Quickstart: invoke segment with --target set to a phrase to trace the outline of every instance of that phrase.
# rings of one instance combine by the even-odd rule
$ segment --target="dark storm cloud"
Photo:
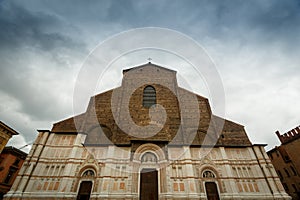
[[[299,19],[300,15],[299,11],[300,7],[300,2],[296,0],[292,0],[290,1],[280,1],[262,2],[263,6],[257,7],[258,11],[258,15],[255,13],[253,13],[253,24],[256,26],[262,27],[266,30],[280,30],[288,28],[286,31],[288,31],[291,29],[298,28],[296,23],[299,23]]]
[[[53,13],[58,14],[82,29],[88,28],[93,30],[106,31],[105,28],[117,26],[122,30],[136,27],[153,26],[161,26],[174,29],[185,32],[201,40],[203,36],[212,37],[219,39],[254,40],[258,39],[265,40],[273,40],[278,39],[291,40],[299,35],[292,30],[299,30],[299,26],[295,25],[300,23],[299,2],[295,0],[287,1],[274,0],[260,1],[235,1],[231,0],[219,1],[213,1],[209,0],[203,1],[194,0],[180,1],[109,1],[79,1],[18,1],[18,3],[29,9],[46,13]],[[285,37],[290,34],[292,37]]]
[[[19,101],[21,105],[20,112],[26,113],[33,119],[37,119],[41,120],[57,118],[61,112],[53,110],[59,103],[59,95],[54,92],[58,92],[54,81],[58,77],[53,73],[57,70],[61,70],[67,66],[61,58],[59,53],[70,54],[73,50],[84,53],[85,47],[82,42],[73,41],[71,38],[60,32],[64,25],[57,17],[39,12],[33,13],[17,5],[10,1],[0,3],[0,57],[1,61],[0,68],[1,77],[0,82],[0,90],[5,93],[13,97]],[[48,63],[40,62],[42,56]],[[41,71],[39,75],[37,71]],[[48,80],[49,84],[45,84]],[[46,76],[44,73],[48,73]]]
[[[26,140],[34,138],[36,134],[28,132],[44,126],[51,127],[52,122],[59,120],[72,115],[72,88],[81,64],[89,50],[93,49],[98,43],[115,34],[133,28],[151,26],[163,27],[177,30],[191,37],[206,48],[217,64],[224,82],[228,102],[229,118],[245,124],[258,140],[271,141],[272,145],[276,139],[273,134],[273,129],[284,129],[293,128],[291,124],[297,125],[295,114],[297,110],[292,108],[284,109],[290,105],[297,107],[294,99],[299,99],[296,85],[300,85],[295,77],[299,76],[300,34],[300,14],[299,1],[263,0],[250,1],[238,0],[225,0],[221,1],[213,0],[175,0],[131,1],[91,0],[84,1],[76,0],[9,0],[0,1],[0,86],[1,102],[5,106],[1,106],[0,115],[11,125],[15,118],[19,124],[24,120],[27,125],[17,129],[26,136]],[[266,120],[270,115],[270,121],[276,122],[277,127]],[[244,114],[243,109],[252,108]],[[267,133],[271,135],[265,135],[260,133]]]
[[[23,45],[27,45],[32,47],[36,47],[46,51],[50,51],[57,47],[63,46],[68,48],[73,47],[79,47],[80,45],[71,39],[60,32],[64,25],[56,16],[47,14],[40,12],[33,13],[20,6],[16,5],[13,1],[5,1],[0,4],[0,25],[1,29],[0,34],[0,41],[1,49],[6,48],[16,48]]]

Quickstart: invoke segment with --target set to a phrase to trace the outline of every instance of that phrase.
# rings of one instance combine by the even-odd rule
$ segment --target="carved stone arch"
[[[198,175],[201,180],[203,181],[200,181],[204,183],[207,182],[215,182],[217,185],[220,191],[220,192],[224,192],[224,190],[221,179],[220,180],[221,175],[220,171],[218,169],[215,165],[209,164],[204,164],[199,167],[198,170]],[[203,177],[203,173],[206,171],[208,171],[212,172],[215,176],[216,177]]]
[[[215,178],[219,178],[220,176],[216,167],[217,166],[214,166],[210,164],[203,164],[205,165],[200,165],[202,166],[198,168],[198,176],[202,178],[203,178],[202,175],[203,177],[203,172],[207,171],[211,171],[215,176]]]
[[[88,156],[82,164],[78,166],[75,173],[76,175],[76,180],[74,180],[72,186],[72,190],[73,192],[77,192],[79,185],[82,180],[92,180],[94,185],[93,190],[94,193],[97,188],[98,182],[96,181],[95,180],[100,176],[102,163],[99,164],[92,154],[89,154]],[[95,175],[95,176],[88,177],[84,177],[82,176],[85,171],[87,171],[88,170],[93,170]]]
[[[88,165],[81,166],[81,167],[77,172],[77,178],[76,182],[74,179],[75,185],[74,183],[72,191],[77,192],[80,184],[83,181],[92,181],[95,186],[99,185],[98,184],[97,181],[95,181],[98,175],[97,175],[98,173],[97,166],[96,166],[92,164],[86,164]],[[86,171],[88,171],[90,170],[94,172],[94,176],[83,176]],[[95,192],[96,188],[97,187],[93,187],[93,191],[91,192]]]
[[[134,181],[140,184],[136,184],[136,191],[140,190],[139,191],[139,199],[158,199],[159,191],[166,192],[161,188],[159,188],[159,185],[166,185],[166,176],[163,175],[166,173],[163,166],[167,164],[166,159],[165,153],[158,145],[151,143],[147,143],[143,144],[137,148],[133,156],[134,166],[137,176],[135,176]]]
[[[81,176],[84,177],[95,177],[95,173],[94,170],[90,169],[88,169],[84,171]]]
[[[149,152],[153,153],[156,157],[158,162],[165,160],[166,160],[166,157],[164,151],[158,146],[154,144],[150,143],[147,143],[142,145],[137,148],[134,154],[133,159],[137,161],[141,161],[142,157],[144,153]]]
[[[206,169],[202,171],[202,178],[208,178],[213,179],[217,178],[217,177],[213,171],[208,169]]]
[[[148,152],[143,153],[142,157],[141,158],[141,162],[144,163],[157,163],[158,159],[157,161],[157,156],[153,153],[148,151]]]
[[[80,171],[81,173],[83,169],[84,170],[89,167],[93,168],[95,170],[96,174],[100,171],[100,167],[102,166],[101,162],[100,165],[97,160],[94,158],[93,154],[89,154],[83,163],[79,166],[78,167],[77,173],[78,171],[80,175]]]
[[[98,176],[97,175],[97,170],[95,166],[93,165],[86,165],[80,169],[78,174],[78,178],[79,176],[80,178],[84,176],[83,175],[86,171],[90,170],[94,172],[94,177]]]
[[[77,199],[89,199],[91,193],[96,192],[97,188],[97,183],[96,179],[97,173],[96,167],[91,164],[89,165],[85,165],[80,169],[78,173],[78,177],[74,188],[77,192]]]

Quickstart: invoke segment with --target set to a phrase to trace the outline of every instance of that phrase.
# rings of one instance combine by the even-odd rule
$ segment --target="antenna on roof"
[[[16,148],[20,150],[34,143],[34,141],[31,141],[33,142],[28,142],[30,143],[26,144],[23,146],[19,148]]]
[[[148,62],[150,65],[152,58],[149,57],[147,60],[150,62]]]

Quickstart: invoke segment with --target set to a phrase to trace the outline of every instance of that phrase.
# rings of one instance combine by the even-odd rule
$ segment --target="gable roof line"
[[[147,63],[133,67],[126,69],[123,70],[123,74],[124,74],[129,71],[131,70],[138,69],[144,67],[148,65],[151,65],[159,68],[162,69],[170,71],[174,73],[174,72],[177,73],[177,71],[164,67],[160,66],[161,65],[154,64],[150,62]]]
[[[74,117],[79,117],[84,115],[86,112],[86,111],[82,113],[74,116],[69,117],[57,122],[53,123],[53,125],[55,125],[64,121],[70,120],[76,118]]]
[[[232,123],[236,125],[240,126],[244,128],[245,126],[234,121],[223,117],[217,116],[219,115],[212,114],[212,116],[218,118],[222,120],[224,120],[230,123]]]
[[[188,92],[188,93],[196,95],[196,96],[206,100],[208,100],[208,98],[203,96],[199,94],[189,90],[178,85],[178,89],[183,90],[186,92]]]

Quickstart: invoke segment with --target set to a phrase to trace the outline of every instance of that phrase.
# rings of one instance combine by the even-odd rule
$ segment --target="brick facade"
[[[0,121],[0,154],[4,148],[9,140],[13,135],[18,135],[19,133],[4,123]]]
[[[24,152],[20,150],[10,146],[9,147],[5,147],[0,156],[0,199],[2,199],[4,194],[6,194],[10,189],[22,165],[26,158],[27,154]]]
[[[123,71],[122,86],[91,97],[89,104],[85,113],[73,117],[54,124],[51,131],[41,130],[13,187],[7,196],[7,199],[73,199],[77,198],[104,199],[140,199],[141,196],[150,194],[144,187],[155,184],[153,191],[158,191],[152,198],[167,199],[203,199],[210,198],[231,199],[289,199],[282,186],[262,145],[253,145],[248,138],[243,126],[212,114],[208,99],[181,88],[177,85],[176,72],[150,63]],[[144,88],[149,85],[155,89],[156,105],[149,109],[143,105]],[[147,176],[152,177],[142,182],[142,171],[152,171]]]
[[[300,199],[300,159],[299,155],[300,149],[300,126],[299,126],[281,135],[277,130],[276,134],[281,142],[281,145],[272,149],[272,150],[268,151],[268,155],[270,158],[276,170],[287,193],[293,197],[293,199]]]

